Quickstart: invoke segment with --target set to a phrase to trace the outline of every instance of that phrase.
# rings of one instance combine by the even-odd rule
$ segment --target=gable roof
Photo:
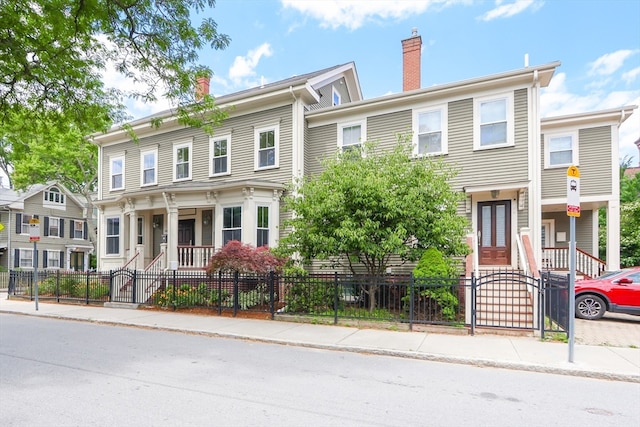
[[[47,190],[52,187],[56,187],[75,203],[81,207],[85,207],[86,203],[83,203],[76,195],[71,192],[62,184],[56,181],[51,181],[44,184],[35,184],[22,191],[17,191],[9,189],[0,188],[0,206],[8,207],[10,209],[23,209],[24,201],[37,194]]]

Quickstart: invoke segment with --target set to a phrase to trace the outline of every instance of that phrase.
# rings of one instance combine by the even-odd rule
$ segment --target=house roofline
[[[630,117],[638,107],[635,105],[629,105],[627,106],[598,111],[587,112],[568,115],[541,118],[541,129],[550,128],[581,125],[592,123],[613,123],[620,125]]]

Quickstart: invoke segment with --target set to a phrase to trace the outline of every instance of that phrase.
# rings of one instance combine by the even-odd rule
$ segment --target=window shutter
[[[15,249],[14,254],[14,267],[17,268],[20,266],[20,251],[19,249]],[[19,213],[18,215],[20,215]]]
[[[60,258],[59,256],[60,262],[60,266],[59,264],[60,269],[65,269],[65,266],[64,251],[60,251]]]
[[[59,222],[59,236],[62,237],[64,236],[64,219],[60,219]]]
[[[16,234],[21,234],[22,224],[22,215],[19,213],[17,213],[16,216],[16,230],[15,228]]]
[[[43,263],[43,268],[47,268],[48,264],[47,251],[45,250],[43,250],[43,260],[42,265]]]
[[[44,220],[44,236],[48,236],[49,234],[49,217],[45,217]]]
[[[88,225],[87,221],[84,221],[83,234],[83,239],[86,240],[88,239]]]

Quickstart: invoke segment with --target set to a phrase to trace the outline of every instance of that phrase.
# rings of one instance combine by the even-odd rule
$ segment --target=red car
[[[593,320],[601,318],[606,311],[620,313],[640,315],[640,267],[633,267],[605,273],[597,279],[578,280],[575,284],[575,313],[578,318]]]

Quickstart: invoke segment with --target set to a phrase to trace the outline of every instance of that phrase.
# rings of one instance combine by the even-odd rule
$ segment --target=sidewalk
[[[553,342],[542,342],[538,338],[489,335],[462,335],[416,332],[405,332],[277,321],[195,315],[147,310],[59,304],[40,301],[37,312],[34,301],[9,300],[3,291],[0,295],[0,313],[10,313],[98,323],[121,326],[130,326],[198,334],[331,350],[346,351],[402,357],[442,362],[550,373],[640,383],[640,348],[630,348],[574,344],[574,363],[568,362],[568,344]]]

